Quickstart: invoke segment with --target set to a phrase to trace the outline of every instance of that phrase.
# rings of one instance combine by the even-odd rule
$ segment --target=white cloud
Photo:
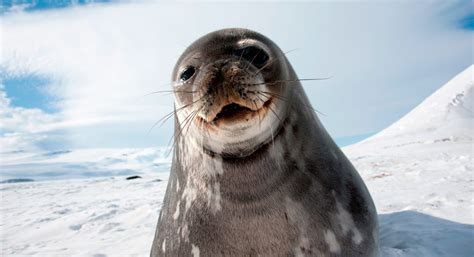
[[[18,75],[32,73],[46,75],[56,82],[48,86],[48,92],[59,101],[55,103],[60,111],[52,117],[33,110],[21,110],[21,115],[8,121],[11,128],[25,124],[28,131],[49,131],[66,129],[70,131],[72,140],[82,144],[84,139],[96,137],[93,128],[98,127],[107,132],[102,137],[115,136],[109,141],[147,141],[149,145],[166,145],[172,127],[144,139],[153,122],[172,110],[172,96],[143,96],[152,91],[169,89],[170,75],[175,61],[188,44],[208,32],[225,27],[245,27],[259,31],[271,38],[284,50],[299,49],[288,56],[300,77],[333,77],[328,81],[304,83],[308,94],[315,107],[327,115],[321,118],[332,135],[339,136],[368,133],[385,127],[409,110],[452,76],[466,67],[471,58],[465,55],[471,50],[469,33],[453,29],[443,18],[439,7],[431,3],[318,3],[228,3],[224,4],[208,3],[193,4],[189,3],[133,3],[75,8],[27,13],[20,12],[2,17],[3,34],[1,67],[8,74]],[[118,135],[114,132],[118,127],[131,129]]]
[[[2,127],[2,130],[14,132],[19,132],[36,133],[45,132],[51,130],[51,125],[60,121],[60,117],[57,115],[48,114],[39,109],[33,109],[18,107],[12,107],[10,101],[5,92],[0,90],[0,123]]]
[[[3,132],[0,136],[0,153],[25,152],[36,152],[42,150],[41,144],[48,141],[51,135],[47,132],[57,129],[56,125],[61,123],[61,117],[57,114],[48,114],[39,109],[16,107],[11,106],[11,102],[0,85],[0,132]]]
[[[38,145],[41,141],[46,139],[47,135],[18,132],[14,132],[12,133],[6,133],[0,137],[0,145],[1,147],[0,154],[4,155],[5,154],[15,154],[19,152],[27,152],[31,153],[43,150]],[[6,156],[2,156],[2,158]]]

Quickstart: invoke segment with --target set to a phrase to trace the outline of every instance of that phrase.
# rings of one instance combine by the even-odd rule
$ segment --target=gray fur
[[[355,169],[326,131],[313,111],[301,85],[297,82],[286,86],[292,90],[283,91],[290,101],[272,138],[244,157],[219,154],[206,150],[204,144],[196,146],[196,134],[178,137],[174,150],[170,177],[150,256],[275,256],[376,257],[378,250],[377,220],[376,211],[369,192]],[[257,33],[241,29],[229,29],[210,33],[190,46],[183,56],[197,49],[208,52],[243,38],[257,39],[279,53],[280,59],[286,70],[273,75],[278,78],[297,79],[296,75],[281,51],[268,39]]]

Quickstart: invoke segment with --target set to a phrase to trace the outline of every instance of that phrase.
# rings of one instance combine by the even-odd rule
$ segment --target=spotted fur
[[[273,51],[269,58],[278,60],[274,66],[261,74],[265,90],[278,91],[282,98],[275,102],[276,113],[267,112],[267,122],[253,123],[248,127],[230,124],[227,129],[243,130],[231,138],[218,130],[207,133],[197,122],[191,121],[188,133],[176,139],[168,187],[161,211],[150,256],[266,256],[375,257],[377,253],[377,220],[376,211],[370,195],[358,173],[327,133],[314,112],[309,108],[310,104],[293,70],[281,50],[271,41],[258,33],[242,29],[228,29],[211,33],[200,39],[188,48],[178,62],[173,77],[175,81],[188,57],[197,55],[204,64],[224,68],[214,63],[222,60],[221,55],[243,40],[260,44]],[[209,84],[197,79],[189,89],[197,92],[192,95],[176,92],[177,107],[183,106],[204,94],[209,101],[200,107],[220,99],[210,96]],[[177,131],[181,130],[186,114],[176,113],[175,126]],[[286,80],[276,89],[271,87],[271,81]],[[245,90],[243,84],[235,83],[231,86]],[[247,77],[241,77],[247,84],[253,82]],[[197,107],[189,107],[188,113],[192,112]],[[213,78],[207,81],[213,80],[217,73],[211,73]],[[211,71],[204,69],[205,75]],[[239,93],[240,98],[247,97]],[[241,70],[234,74],[242,74]]]

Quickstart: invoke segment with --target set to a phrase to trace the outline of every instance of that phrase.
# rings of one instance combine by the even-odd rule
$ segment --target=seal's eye
[[[193,66],[189,66],[185,68],[182,72],[180,76],[181,81],[186,81],[190,79],[194,74],[195,72],[195,68]]]
[[[253,64],[255,67],[260,68],[264,67],[267,62],[269,58],[268,54],[262,49],[255,46],[248,46],[234,51],[234,56],[245,59]]]

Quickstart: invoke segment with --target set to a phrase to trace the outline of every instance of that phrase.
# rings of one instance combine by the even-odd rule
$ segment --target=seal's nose
[[[235,121],[250,117],[252,113],[256,112],[261,109],[270,97],[262,93],[258,94],[256,93],[263,84],[264,80],[257,67],[251,64],[246,58],[250,58],[252,53],[252,59],[260,54],[259,50],[253,48],[252,51],[244,51],[240,60],[235,56],[232,58],[218,61],[207,65],[203,67],[198,85],[200,94],[196,95],[197,99],[204,99],[204,104],[198,115],[207,122],[211,122],[219,120]]]
[[[235,94],[241,87],[245,86],[244,79],[249,76],[247,72],[245,72],[245,66],[241,62],[235,61],[231,62],[221,62],[212,64],[205,67],[205,74],[202,79],[201,84],[201,90],[204,94],[213,95],[217,94],[229,96]]]

